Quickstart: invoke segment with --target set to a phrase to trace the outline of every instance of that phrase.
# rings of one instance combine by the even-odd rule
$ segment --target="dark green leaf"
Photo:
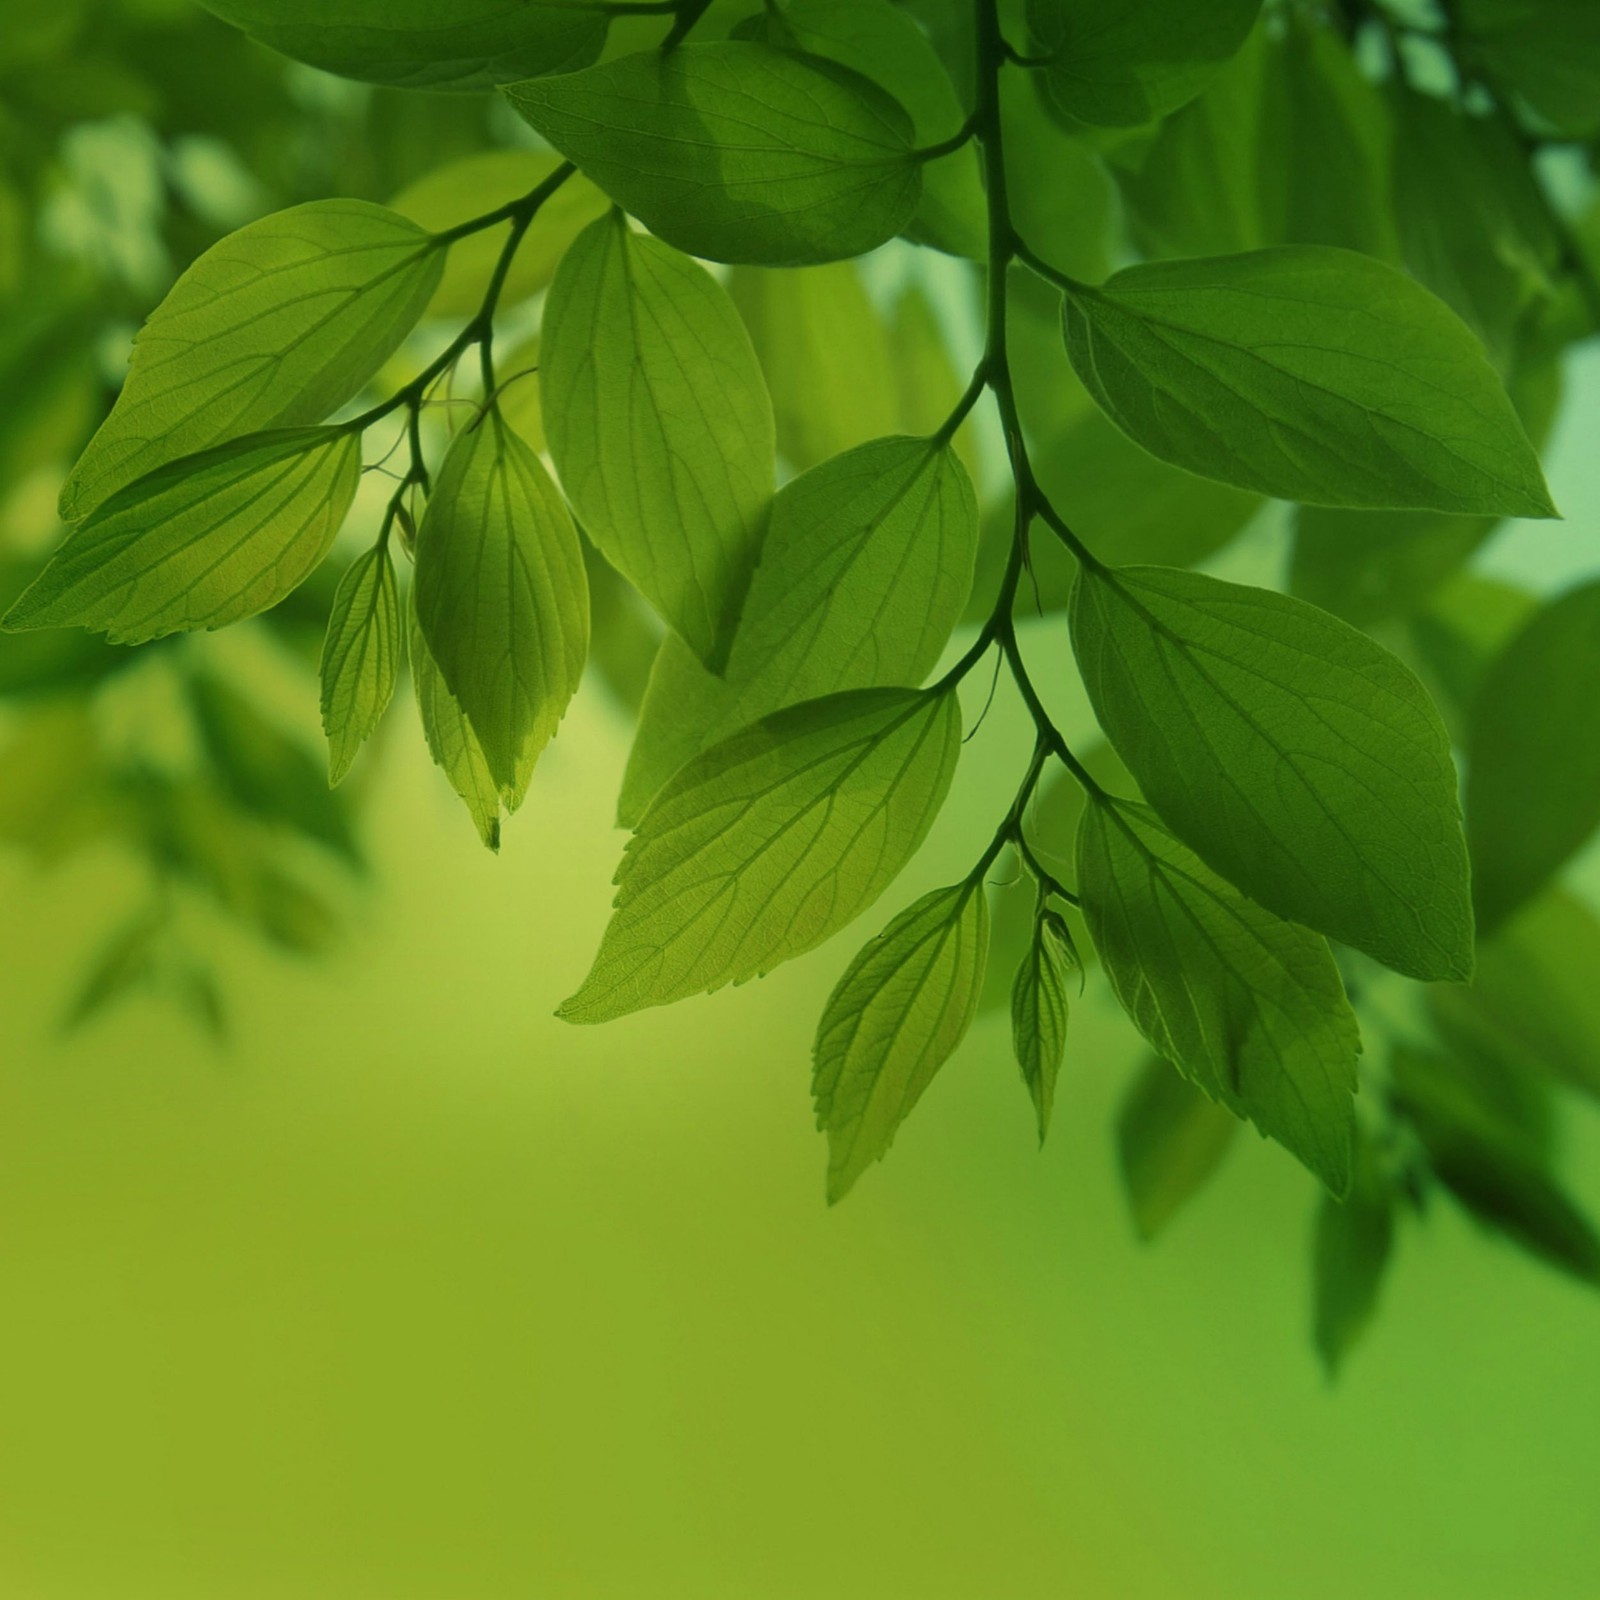
[[[445,255],[422,229],[392,211],[356,200],[327,200],[273,214],[222,239],[190,266],[146,323],[135,342],[127,379],[112,413],[88,445],[61,492],[61,516],[80,519],[117,490],[164,464],[251,433],[320,422],[361,389],[413,328],[439,281]]]
[[[590,975],[558,1014],[573,1022],[597,1022],[753,978],[823,942],[875,901],[916,851],[945,797],[960,753],[960,714],[956,694],[864,689],[792,707],[734,735],[688,764],[652,802],[618,869],[616,907]]]
[[[703,268],[659,241],[631,231],[618,211],[587,228],[562,262],[545,308],[539,365],[544,424],[557,471],[587,534],[702,659],[720,667],[755,556],[774,482],[774,440],[770,401],[748,336],[725,292]]]
[[[570,516],[538,458],[492,407],[456,436],[437,477],[417,538],[416,605],[422,631],[446,685],[468,718],[508,809],[520,804],[538,756],[553,735],[580,680],[588,645],[588,600],[582,551]]]
[[[829,62],[750,42],[687,44],[669,53],[640,52],[580,72],[513,86],[508,97],[532,126],[662,239],[691,254],[715,260],[794,265],[846,258],[874,248],[907,227],[922,190],[912,122],[904,108],[865,78]]]
[[[1153,1048],[1210,1096],[1282,1143],[1334,1192],[1342,1195],[1349,1183],[1358,1031],[1330,952],[1318,935],[1274,917],[1247,900],[1162,829],[1146,807],[1106,800],[1088,806],[1080,829],[1078,849],[1079,891],[1089,929],[1119,1001]]]
[[[1440,301],[1403,274],[1354,252],[1320,247],[1287,247],[1228,257],[1142,265],[1120,272],[1101,289],[1078,288],[1067,296],[1064,324],[1069,355],[1082,380],[1116,423],[1153,454],[1192,471],[1276,496],[1313,503],[1541,517],[1555,515],[1534,450],[1477,340]]]
[[[1488,932],[1544,887],[1600,824],[1600,701],[1592,682],[1600,653],[1600,581],[1578,587],[1541,609],[1490,666],[1478,690],[1468,726],[1466,808],[1477,915]]]
[[[7,612],[3,625],[15,629],[79,626],[106,633],[114,643],[139,643],[177,631],[219,627],[256,614],[284,599],[319,564],[336,535],[356,490],[360,468],[359,437],[330,427],[254,435],[169,464],[112,495],[70,532],[38,579]]]
[[[866,1168],[886,1154],[898,1129],[969,1028],[982,984],[988,943],[988,914],[982,885],[968,882],[928,894],[900,913],[856,956],[829,998],[819,1024],[814,1047],[813,1091],[819,1128],[827,1131],[830,1155],[826,1194],[831,1203],[843,1197]]]
[[[1168,115],[1197,95],[1220,66],[1242,46],[1261,8],[1261,0],[1124,0],[1107,6],[1103,0],[1028,0],[1027,15],[1031,34],[1049,58],[1045,70],[1051,93],[1064,111],[1088,123],[1116,127],[1136,126]]]
[[[1496,84],[1510,90],[1543,122],[1562,134],[1585,139],[1600,132],[1600,11],[1588,0],[1458,0],[1456,12],[1472,60],[1483,64]]]
[[[360,747],[378,725],[391,700],[398,673],[402,638],[398,583],[386,543],[367,550],[352,563],[338,589],[331,612],[320,665],[322,723],[329,742],[329,780],[335,786],[345,777]]]
[[[1182,1208],[1210,1181],[1231,1145],[1240,1125],[1237,1117],[1196,1088],[1164,1059],[1151,1057],[1130,1085],[1119,1112],[1116,1130],[1120,1172],[1138,1236],[1145,1241],[1153,1240]]]
[[[1161,818],[1211,866],[1269,909],[1367,952],[1399,971],[1421,978],[1462,978],[1472,970],[1473,926],[1455,771],[1445,730],[1423,687],[1397,657],[1344,623],[1286,595],[1149,566],[1083,572],[1073,603],[1073,640],[1084,682],[1102,725]]]
[[[891,438],[864,445],[791,480],[773,501],[770,525],[723,678],[714,677],[677,641],[668,639],[657,658],[619,803],[623,825],[633,825],[655,793],[691,757],[745,724],[790,705],[847,689],[917,685],[935,665],[960,614],[970,582],[978,526],[973,489],[952,449],[927,439]]]
[[[1372,1320],[1392,1248],[1394,1229],[1394,1198],[1363,1140],[1350,1192],[1342,1202],[1324,1193],[1318,1210],[1313,1251],[1314,1295],[1313,1329],[1316,1346],[1330,1377],[1335,1375]]]
[[[1067,1030],[1069,975],[1077,964],[1072,952],[1071,936],[1060,914],[1041,907],[1035,918],[1034,933],[1027,954],[1017,968],[1011,992],[1012,1045],[1035,1109],[1041,1145],[1045,1139],[1053,1105],[1055,1085],[1065,1048]]]

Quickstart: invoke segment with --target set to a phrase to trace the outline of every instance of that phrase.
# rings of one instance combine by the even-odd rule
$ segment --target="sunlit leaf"
[[[386,543],[363,552],[350,566],[336,594],[325,640],[320,669],[322,722],[329,742],[329,779],[333,785],[343,780],[362,744],[376,728],[390,702],[398,674],[402,639],[398,582]]]
[[[1033,935],[1026,955],[1016,969],[1011,992],[1012,1047],[1035,1108],[1041,1144],[1047,1133],[1054,1100],[1055,1085],[1065,1048],[1067,1034],[1069,977],[1076,965],[1070,935],[1060,913],[1042,908],[1036,916]]]

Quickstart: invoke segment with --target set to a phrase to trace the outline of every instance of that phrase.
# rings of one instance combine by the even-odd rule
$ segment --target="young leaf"
[[[397,576],[386,543],[361,553],[346,572],[334,599],[320,665],[322,723],[329,742],[329,782],[335,786],[344,778],[361,746],[377,726],[389,704],[398,674],[401,645],[401,628]]]
[[[960,711],[955,693],[864,689],[788,708],[732,736],[686,765],[652,803],[620,864],[615,909],[589,976],[557,1014],[578,1024],[598,1022],[752,978],[824,941],[875,901],[919,847],[950,786],[960,747]]]
[[[400,88],[468,91],[488,88],[508,80],[571,71],[595,61],[605,44],[610,8],[601,0],[390,0],[202,0],[208,9],[276,51],[329,73]]]
[[[1376,1170],[1363,1142],[1350,1192],[1342,1202],[1324,1193],[1318,1209],[1313,1250],[1313,1338],[1330,1378],[1335,1377],[1348,1354],[1365,1332],[1375,1310],[1392,1249],[1394,1229],[1394,1200],[1392,1190]]]
[[[5,616],[4,627],[15,629],[79,626],[103,632],[116,643],[139,643],[180,630],[213,629],[265,611],[291,593],[324,558],[348,510],[360,476],[360,437],[334,428],[306,428],[250,436],[168,464],[113,494],[69,533],[46,567]]]
[[[501,796],[472,725],[447,686],[424,637],[416,613],[414,584],[407,603],[410,660],[414,691],[428,749],[452,787],[465,804],[482,841],[493,852],[499,851],[501,831]]]
[[[1108,5],[1102,0],[1027,0],[1028,29],[1048,58],[1044,71],[1050,93],[1064,113],[1098,126],[1135,127],[1168,115],[1196,96],[1216,71],[1243,45],[1261,8],[1261,0],[1128,0]]]
[[[1084,570],[1074,595],[1072,630],[1077,660],[1098,718],[1156,812],[1209,865],[1270,910],[1365,951],[1399,971],[1423,979],[1466,977],[1474,950],[1468,867],[1448,737],[1423,687],[1398,659],[1352,627],[1287,595],[1160,567]]]
[[[772,406],[748,336],[728,296],[703,268],[657,240],[632,232],[620,211],[586,228],[562,263],[546,304],[541,341],[540,385],[544,420],[552,457],[583,527],[610,562],[629,578],[700,657],[720,667],[755,556],[775,478]]]
[[[921,176],[911,119],[903,107],[870,81],[833,63],[752,42],[726,41],[627,55],[581,72],[519,84],[506,91],[513,105],[533,127],[656,235],[692,255],[719,261],[798,265],[857,256],[883,243],[907,226],[921,197]]]
[[[1069,356],[1080,377],[1114,422],[1151,453],[1194,472],[1282,498],[1326,505],[1423,509],[1532,517],[1555,516],[1535,452],[1477,340],[1439,300],[1402,273],[1352,251],[1306,246],[1129,267],[1098,289],[1079,286],[1066,296],[1064,326]]]
[[[988,944],[988,913],[982,885],[969,882],[932,892],[902,912],[856,956],[830,996],[819,1024],[814,1047],[813,1092],[819,1128],[827,1132],[830,1152],[827,1189],[829,1203],[842,1199],[866,1168],[886,1154],[899,1127],[969,1029],[982,983]]]
[[[1033,938],[1027,953],[1016,971],[1011,994],[1012,1044],[1037,1115],[1040,1143],[1045,1139],[1052,1109],[1055,1085],[1066,1043],[1069,975],[1076,965],[1067,926],[1058,912],[1042,909],[1035,917]]]
[[[588,599],[582,551],[570,516],[538,458],[492,408],[457,435],[437,476],[417,537],[415,588],[419,622],[444,681],[470,721],[490,770],[509,809],[520,804],[540,752],[553,736],[581,677],[588,646]]]
[[[690,758],[738,728],[783,707],[848,689],[918,684],[933,669],[958,619],[969,587],[977,535],[976,501],[970,482],[952,450],[926,439],[890,438],[867,444],[792,480],[778,493],[724,677],[715,677],[674,640],[666,641],[656,661],[619,802],[621,821],[631,826],[660,787]]]
[[[1120,1172],[1137,1233],[1144,1242],[1152,1241],[1214,1175],[1240,1127],[1237,1117],[1196,1088],[1164,1059],[1151,1057],[1128,1088],[1119,1113],[1116,1132]]]
[[[381,207],[355,200],[326,200],[275,213],[224,238],[194,261],[155,310],[135,341],[127,378],[112,412],[91,440],[62,488],[62,518],[77,521],[119,489],[157,468],[227,440],[270,429],[320,422],[361,389],[413,328],[439,281],[445,255],[418,226]]]
[[[1600,824],[1600,702],[1591,683],[1600,651],[1600,581],[1575,588],[1541,609],[1490,666],[1477,692],[1468,724],[1466,808],[1477,914],[1487,933],[1544,887]]]
[[[1215,874],[1163,829],[1145,807],[1106,798],[1086,808],[1078,840],[1079,893],[1092,938],[1122,1006],[1154,1049],[1215,1100],[1249,1120],[1292,1152],[1337,1195],[1346,1191],[1350,1174],[1358,1031],[1331,955],[1322,938],[1262,911]]]

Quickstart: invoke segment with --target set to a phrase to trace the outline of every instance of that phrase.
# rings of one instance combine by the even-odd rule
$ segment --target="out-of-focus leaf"
[[[51,700],[28,712],[0,749],[0,841],[18,847],[45,861],[57,860],[106,831],[116,819],[117,807],[109,773],[87,702],[76,697]]]
[[[1366,1141],[1361,1139],[1350,1193],[1341,1202],[1324,1193],[1318,1208],[1313,1249],[1313,1330],[1315,1344],[1330,1377],[1336,1376],[1350,1352],[1365,1333],[1374,1314],[1394,1242],[1395,1198]]]
[[[1238,1117],[1209,1098],[1160,1057],[1150,1057],[1128,1087],[1118,1115],[1116,1137],[1123,1186],[1139,1238],[1152,1241],[1216,1173],[1240,1125]]]
[[[77,1030],[149,980],[154,969],[157,947],[165,925],[162,917],[144,911],[113,933],[96,955],[63,1014],[60,1025],[64,1033]]]
[[[1535,118],[1561,134],[1583,139],[1600,132],[1600,12],[1587,0],[1460,0],[1456,12],[1471,62],[1482,64],[1497,85],[1512,91]]]

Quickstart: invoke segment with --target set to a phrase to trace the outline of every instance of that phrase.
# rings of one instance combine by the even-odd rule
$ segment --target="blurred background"
[[[257,625],[127,655],[72,634],[0,640],[0,1592],[9,1600],[605,1600],[609,1597],[891,1597],[1584,1600],[1600,1592],[1593,1499],[1600,1454],[1600,1304],[1440,1206],[1406,1227],[1375,1329],[1334,1387],[1311,1352],[1306,1258],[1315,1194],[1304,1172],[1252,1136],[1235,1139],[1215,1180],[1152,1246],[1140,1244],[1119,1187],[1111,1127],[1141,1055],[1093,974],[1075,1012],[1053,1130],[1040,1153],[1001,1012],[987,1010],[894,1148],[843,1207],[822,1204],[823,1144],[810,1128],[808,1049],[815,1016],[862,930],[752,986],[587,1032],[553,1020],[600,936],[621,835],[610,829],[639,675],[625,649],[592,674],[495,858],[483,849],[401,705],[336,799],[326,791],[313,673],[331,580]],[[0,8],[0,575],[12,593],[57,537],[55,490],[118,381],[133,329],[185,263],[222,233],[279,206],[330,193],[388,200],[444,160],[517,141],[492,98],[398,95],[332,79],[262,51],[185,0],[27,0]],[[1478,570],[1545,594],[1600,571],[1600,360],[1573,358],[1548,464],[1566,524],[1502,528],[1475,558]],[[1003,704],[896,903],[965,869],[1026,739]],[[907,267],[903,245],[868,267],[869,292],[923,288],[956,357],[972,338],[938,268]],[[1285,528],[1269,514],[1212,562],[1212,571],[1270,580],[1284,566]],[[1600,1114],[1571,1105],[1564,1165],[1575,1198],[1600,1206]],[[1071,681],[1062,629],[1038,623],[1028,641],[1042,680]],[[1593,852],[1575,881],[1600,891]]]

